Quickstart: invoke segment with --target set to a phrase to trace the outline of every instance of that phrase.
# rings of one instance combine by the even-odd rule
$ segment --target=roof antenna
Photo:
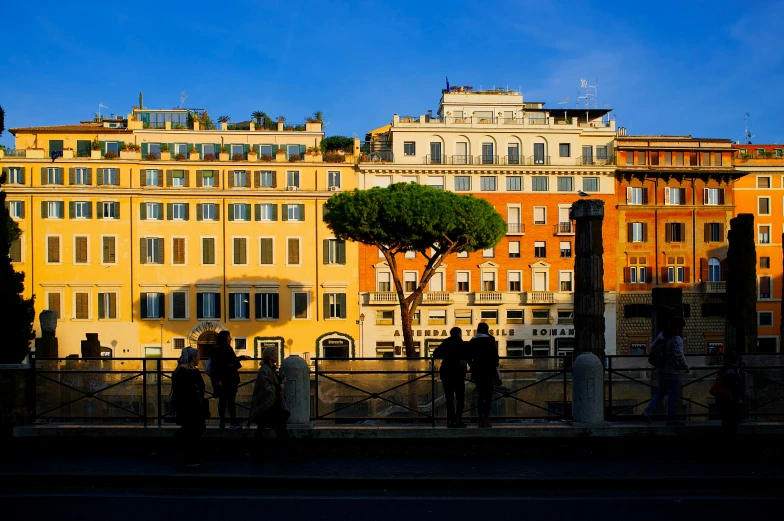
[[[183,104],[186,98],[187,98],[187,95],[183,90],[180,95],[180,102],[179,109],[182,109]]]
[[[560,104],[564,105],[564,120],[567,121],[567,110],[569,101],[569,97],[567,95],[563,100],[562,102],[558,102],[558,104]]]
[[[99,103],[98,108],[98,120],[100,121],[102,120],[101,113],[101,108],[109,108],[109,107],[104,105],[101,103]]]
[[[752,144],[751,139],[755,137],[756,136],[752,135],[749,129],[748,124],[748,119],[751,115],[749,113],[745,113],[744,122],[745,126],[745,130],[744,139],[745,144]]]

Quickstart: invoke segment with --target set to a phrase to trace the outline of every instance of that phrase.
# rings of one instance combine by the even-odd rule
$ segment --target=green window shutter
[[[197,221],[201,221],[202,219],[203,211],[202,209],[203,207],[201,203],[197,203],[196,206],[196,213],[197,211],[196,219]]]
[[[183,173],[183,179],[184,177],[183,186],[186,187],[190,187],[190,174],[189,176],[190,171],[188,170],[184,170]]]
[[[101,155],[102,157],[105,156],[106,150],[106,142],[104,141],[100,141],[101,151]]]
[[[142,187],[146,186],[146,174],[144,170],[140,170],[140,187]]]
[[[102,203],[99,201],[95,203],[96,211],[96,218],[98,219],[102,219]]]
[[[75,217],[75,203],[72,201],[68,203],[69,213],[69,218],[72,219]]]
[[[189,220],[189,207],[191,205],[187,202],[185,203],[184,204],[184,220],[187,221]]]
[[[229,298],[229,319],[232,319],[236,318],[236,313],[235,309],[234,298],[230,298],[233,296],[230,293]]]
[[[85,174],[86,184],[91,186],[92,184],[92,168],[86,168],[85,170]],[[115,184],[119,184],[119,183],[116,179]],[[119,174],[119,169],[118,172]]]
[[[243,220],[247,221],[250,221],[251,219],[251,204],[245,204],[245,213],[244,211],[245,219]]]
[[[25,203],[23,200],[21,203],[20,214],[20,218],[23,219],[25,218]]]
[[[302,155],[306,153],[306,149],[307,149],[306,145],[302,144],[300,145],[299,146],[299,151],[300,155]]]
[[[166,206],[166,212],[167,216],[166,219],[170,221],[173,219],[173,204],[171,203],[167,203]]]
[[[324,318],[326,319],[333,318],[330,316],[331,312],[329,304],[329,295],[330,294],[327,293],[323,294],[323,308]]]
[[[228,170],[227,175],[228,179],[227,182],[229,188],[233,188],[234,186],[234,171],[232,170]]]
[[[272,148],[272,155],[274,156],[278,153],[279,149],[279,146],[277,145],[273,145]]]
[[[234,219],[234,204],[229,204],[228,207],[228,221],[233,221]]]
[[[90,205],[89,203],[85,206],[87,206],[87,213],[86,218],[88,219],[92,219],[92,205]]]
[[[168,143],[169,148],[169,152],[172,158],[175,155],[174,150],[174,143]]]
[[[215,207],[215,215],[214,220],[216,221],[220,221],[221,217],[220,218],[221,210],[221,206],[220,204],[216,204]]]
[[[163,212],[164,210],[163,203],[158,203],[158,213],[159,217],[158,220],[164,220]]]
[[[254,204],[254,215],[255,221],[260,221],[261,217],[261,204]]]
[[[252,147],[253,150],[258,156],[260,152],[260,145],[256,144],[255,143]]]
[[[254,187],[259,188],[260,186],[260,179],[261,171],[255,171],[253,172],[254,182]]]
[[[288,204],[282,204],[281,207],[281,214],[282,212],[281,220],[284,221],[288,221]]]
[[[272,204],[271,220],[273,221],[277,221],[278,219],[278,205],[276,204]]]
[[[42,185],[46,185],[48,180],[47,177],[47,168],[45,167],[41,167],[41,183]]]
[[[167,168],[166,173],[166,185],[167,187],[171,187],[173,183],[172,181],[173,175],[172,170]]]
[[[196,149],[200,159],[203,159],[203,145],[199,143],[195,145]]]
[[[274,188],[278,187],[277,186],[277,174],[276,172],[272,172],[272,183],[271,187]]]
[[[41,204],[41,214],[42,218],[48,218],[48,206],[47,201],[42,201]]]
[[[75,168],[70,168],[68,169],[69,173],[69,185],[74,185],[75,183]]]
[[[323,243],[323,264],[329,264],[329,246],[330,240],[324,238]]]
[[[147,293],[140,293],[140,314],[141,318],[147,318],[148,313],[147,304]]]
[[[146,203],[142,202],[140,204],[140,220],[146,220],[147,218],[146,207]]]
[[[299,207],[299,217],[301,221],[305,221],[305,206],[304,204],[300,204]]]
[[[338,294],[338,301],[340,309],[340,311],[339,318],[344,319],[346,318],[346,295],[345,293],[342,293]]]
[[[165,309],[165,297],[164,293],[158,293],[159,312],[159,316],[161,317],[165,317],[166,316]]]
[[[158,244],[158,248],[159,254],[158,264],[165,264],[165,260],[164,249],[165,246],[163,238],[158,238],[157,240]]]
[[[105,293],[98,293],[98,318],[101,319],[107,318],[105,316],[105,314],[104,297]]]
[[[337,244],[337,260],[338,264],[346,265],[346,244],[344,240],[339,240]]]
[[[250,149],[250,145],[248,144],[244,144],[243,147],[243,152],[247,157],[247,153],[248,155]]]
[[[147,260],[147,243],[146,238],[141,237],[143,238],[140,238],[140,264],[146,264]]]
[[[119,219],[120,217],[120,204],[119,202],[115,202],[113,203],[114,207],[114,214],[116,219]]]
[[[117,318],[117,314],[116,307],[117,306],[116,299],[117,294],[115,293],[110,293],[109,296],[109,307],[110,307],[108,316],[113,319]]]
[[[141,144],[141,158],[144,159],[148,155],[149,151],[149,146],[147,142]]]
[[[202,175],[202,170],[196,170],[196,187],[201,187],[203,186]]]
[[[118,146],[118,151],[121,151],[124,144],[124,142],[123,141],[119,141],[117,142]]]

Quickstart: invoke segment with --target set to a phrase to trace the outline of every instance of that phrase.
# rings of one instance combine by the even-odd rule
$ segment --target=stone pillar
[[[289,423],[294,424],[309,424],[310,420],[310,371],[308,365],[303,358],[297,355],[291,355],[281,363],[280,372],[286,379],[284,394],[287,407],[291,413]]]
[[[604,386],[603,382],[604,368],[600,359],[592,353],[583,353],[574,360],[573,365],[572,396],[573,418],[574,422],[595,424],[604,421]]]
[[[81,352],[82,358],[101,358],[101,348],[97,333],[86,333],[86,340],[81,341]]]
[[[604,202],[599,200],[583,199],[574,203],[570,210],[570,219],[576,221],[575,238],[574,283],[574,296],[575,356],[585,353],[592,353],[603,360],[605,347],[604,289],[603,282],[603,252],[602,227],[604,212]]]
[[[727,309],[725,327],[725,352],[733,351],[740,354],[755,350],[757,339],[756,310],[757,292],[754,216],[750,214],[741,214],[730,220],[730,229],[728,235],[729,246],[727,256],[728,274],[726,288]]]
[[[57,316],[57,312],[52,310],[44,310],[39,315],[39,322],[41,326],[41,338],[35,339],[36,358],[59,358],[58,340],[56,336]]]

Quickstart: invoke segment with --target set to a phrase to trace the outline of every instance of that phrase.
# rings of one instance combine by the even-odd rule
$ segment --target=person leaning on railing
[[[461,420],[464,407],[465,385],[465,378],[469,361],[468,344],[462,340],[462,329],[454,326],[450,331],[450,337],[443,341],[433,352],[433,358],[443,360],[439,369],[439,374],[444,389],[447,411],[447,428],[463,428],[467,425]]]
[[[499,375],[498,369],[499,363],[498,349],[495,340],[489,333],[488,323],[482,322],[477,325],[477,333],[469,342],[469,351],[472,379],[475,383],[478,396],[478,427],[492,427],[489,416],[494,385],[498,383]]]

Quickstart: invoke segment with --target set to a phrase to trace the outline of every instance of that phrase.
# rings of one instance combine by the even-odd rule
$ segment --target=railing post
[[[613,393],[613,376],[612,363],[613,357],[611,356],[605,357],[608,361],[608,376],[609,380],[608,389],[608,411],[607,416],[610,421],[615,421],[612,413]]]
[[[567,367],[566,360],[567,354],[563,354],[563,386],[562,407],[563,415],[564,419],[567,419],[565,414],[566,410],[567,402]]]
[[[31,390],[28,391],[31,397],[29,402],[32,409],[32,414],[33,422],[37,421],[37,395],[36,356],[35,352],[30,352],[29,356],[31,376],[30,379]]]
[[[156,374],[157,382],[157,407],[158,427],[162,427],[162,363],[162,359],[156,359],[157,376]]]
[[[436,425],[435,406],[435,391],[436,387],[435,382],[435,369],[434,358],[431,358],[430,365],[431,363],[431,411],[432,425],[433,429]]]
[[[314,399],[315,403],[315,416],[314,420],[319,418],[319,360],[317,357],[314,362],[314,387],[315,395]]]
[[[147,378],[146,363],[146,359],[142,359],[142,380],[143,384],[142,388],[143,410],[143,424],[146,429],[148,423],[147,416]]]

